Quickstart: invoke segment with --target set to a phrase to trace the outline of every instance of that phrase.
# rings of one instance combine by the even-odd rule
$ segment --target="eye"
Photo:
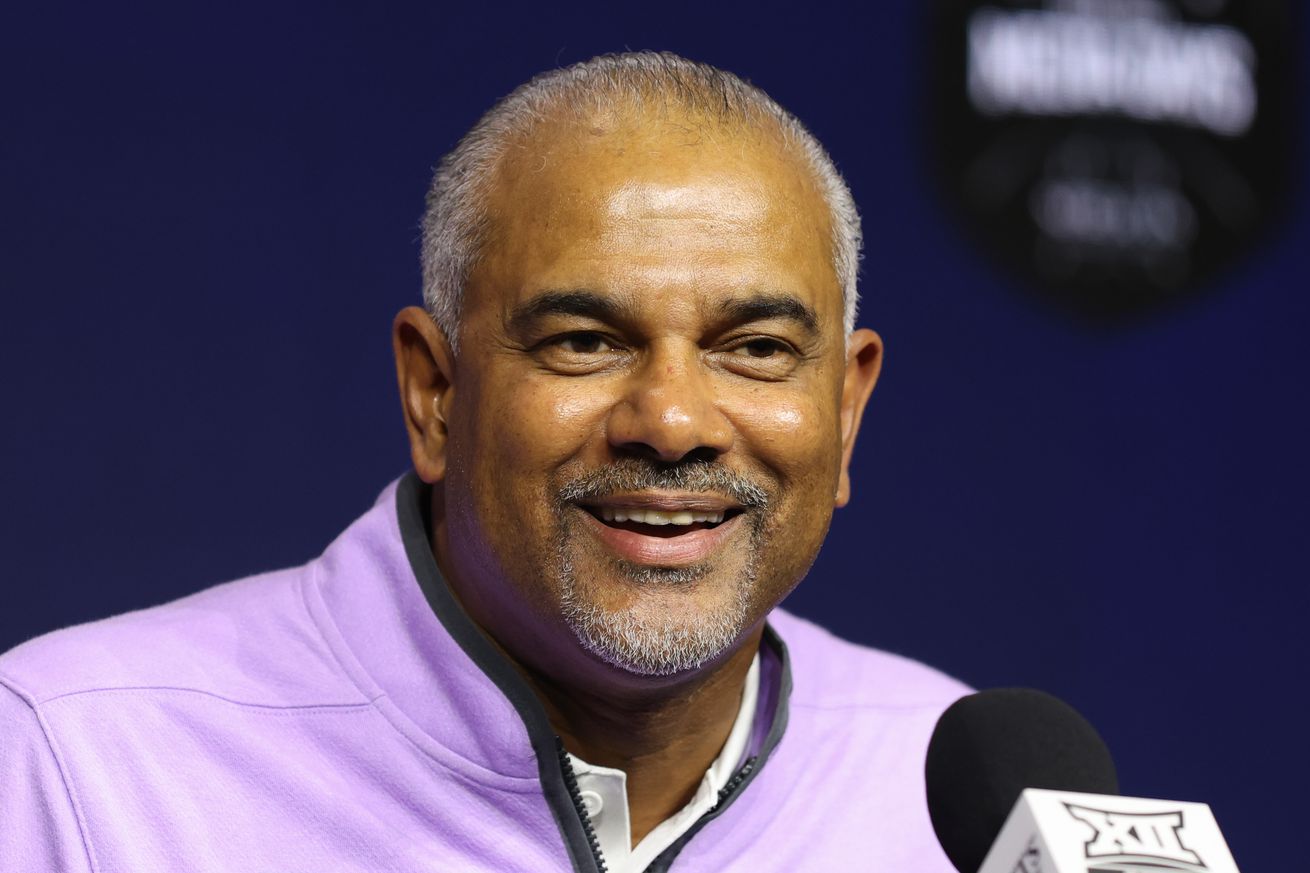
[[[532,347],[532,355],[545,369],[567,375],[583,375],[608,370],[621,364],[628,359],[628,350],[620,340],[604,332],[593,330],[573,330],[552,335],[540,341]]]
[[[780,341],[768,338],[753,338],[739,345],[733,351],[756,359],[768,358],[784,354],[789,351],[788,347]]]
[[[575,332],[559,336],[549,342],[565,353],[586,355],[603,353],[614,349],[613,345],[601,334],[594,332]]]
[[[779,380],[788,378],[805,358],[791,343],[773,336],[752,335],[725,342],[723,349],[714,354],[719,362],[730,371],[748,378],[768,380]]]

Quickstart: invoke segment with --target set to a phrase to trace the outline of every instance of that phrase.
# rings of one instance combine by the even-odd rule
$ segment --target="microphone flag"
[[[1018,800],[977,873],[1238,873],[1238,868],[1207,804],[1026,788]]]

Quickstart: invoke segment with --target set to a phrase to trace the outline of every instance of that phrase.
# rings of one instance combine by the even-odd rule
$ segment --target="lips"
[[[583,507],[586,524],[600,541],[620,558],[635,564],[666,567],[686,566],[700,562],[712,556],[743,524],[740,508],[716,498],[704,496],[682,499],[642,495]]]

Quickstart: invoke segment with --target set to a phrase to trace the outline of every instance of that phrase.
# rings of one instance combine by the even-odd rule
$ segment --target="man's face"
[[[832,265],[830,215],[805,168],[770,140],[648,119],[605,129],[580,125],[548,127],[506,162],[492,201],[493,237],[466,290],[457,361],[438,405],[447,424],[437,551],[467,609],[515,658],[549,675],[581,660],[640,675],[677,675],[726,655],[806,573],[826,532],[834,503],[845,502],[845,465],[858,416],[878,368],[877,336],[861,331],[846,354],[840,286]]]

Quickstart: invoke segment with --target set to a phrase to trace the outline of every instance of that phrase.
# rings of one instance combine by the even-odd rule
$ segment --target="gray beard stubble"
[[[695,670],[721,655],[744,632],[757,575],[757,559],[769,497],[768,492],[748,479],[712,462],[695,462],[670,466],[627,458],[566,483],[557,494],[558,531],[555,558],[562,616],[585,649],[607,663],[637,675],[666,676]],[[599,499],[613,493],[657,489],[728,495],[748,511],[750,530],[747,562],[736,583],[731,602],[711,616],[683,610],[664,610],[653,616],[630,610],[610,612],[586,597],[572,561],[571,512],[576,501]],[[676,568],[644,567],[621,561],[617,569],[632,586],[674,590],[694,584],[711,570],[705,565]]]

